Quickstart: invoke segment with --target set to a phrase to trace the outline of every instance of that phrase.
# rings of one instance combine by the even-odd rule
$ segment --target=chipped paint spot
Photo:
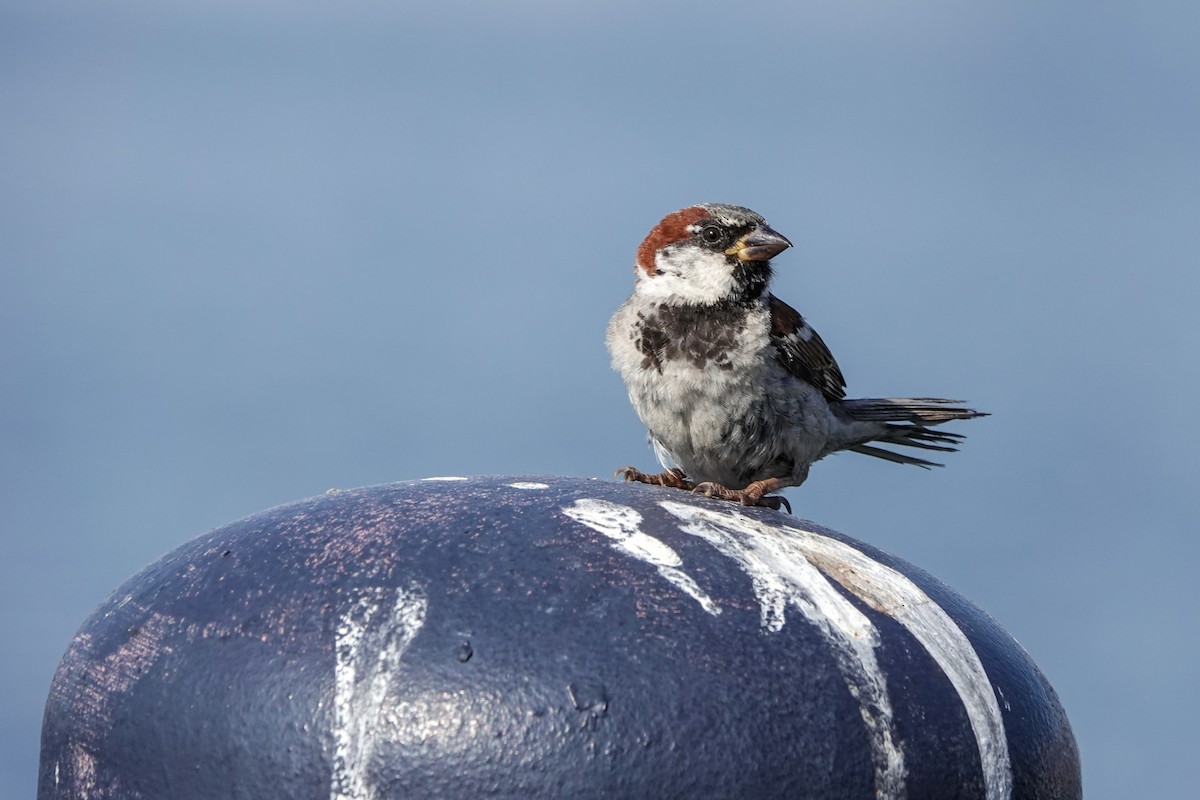
[[[737,561],[750,577],[762,608],[764,628],[777,630],[782,627],[784,607],[792,599],[805,615],[804,593],[812,592],[819,598],[826,594],[813,583],[813,573],[819,570],[815,580],[832,589],[825,575],[876,611],[894,618],[920,643],[941,668],[962,701],[979,749],[987,800],[1008,800],[1012,792],[1012,770],[1003,721],[992,685],[971,643],[950,616],[904,574],[880,563],[846,543],[798,527],[769,525],[735,512],[720,512],[665,500],[660,505],[683,522],[682,530],[712,542],[717,549]],[[831,620],[835,634],[844,641],[855,640],[863,633],[849,616],[837,613]],[[903,797],[903,782],[890,794],[881,790],[877,765],[877,793],[882,797]],[[860,664],[866,673],[879,670],[873,654]],[[780,589],[801,589],[800,598],[780,597]],[[852,675],[846,677],[852,693],[863,677]],[[878,635],[872,626],[871,650],[878,646]],[[862,649],[851,642],[847,651],[862,655]],[[792,584],[792,576],[802,578],[803,587]],[[873,687],[877,678],[867,676],[866,686]],[[864,705],[863,714],[870,728],[869,712]]]
[[[550,488],[548,484],[537,482],[515,482],[507,484],[507,485],[512,488],[527,490],[541,490]]]
[[[386,698],[402,656],[424,624],[428,605],[426,595],[415,589],[374,588],[366,590],[342,616],[335,634],[334,751],[331,779],[331,800],[373,800],[375,793],[369,775],[378,730],[386,720]]]
[[[423,481],[467,481],[469,478],[457,476],[436,476],[434,477],[428,477],[420,479]]]
[[[661,576],[697,601],[704,610],[714,616],[721,613],[721,609],[681,567],[683,563],[681,558],[671,547],[660,540],[640,530],[642,517],[640,513],[629,507],[598,499],[583,498],[576,501],[574,505],[562,510],[567,516],[608,537],[618,551],[655,566]]]

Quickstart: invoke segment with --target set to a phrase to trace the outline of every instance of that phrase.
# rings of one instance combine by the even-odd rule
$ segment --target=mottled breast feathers
[[[640,324],[633,337],[635,345],[644,356],[641,367],[662,373],[664,362],[682,360],[701,371],[711,364],[722,370],[732,370],[731,355],[738,347],[738,338],[745,329],[747,309],[744,305],[727,303],[710,306],[678,305],[658,305],[649,313],[637,312]]]

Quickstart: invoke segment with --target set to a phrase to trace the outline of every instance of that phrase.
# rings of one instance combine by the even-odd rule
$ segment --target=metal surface
[[[52,685],[43,728],[39,798],[556,798],[1081,798],[1078,757],[1069,725],[1053,691],[1021,648],[988,616],[920,570],[862,543],[786,514],[734,506],[667,489],[586,479],[512,476],[417,481],[338,492],[265,511],[198,537],[136,575],[102,604],[71,643]]]

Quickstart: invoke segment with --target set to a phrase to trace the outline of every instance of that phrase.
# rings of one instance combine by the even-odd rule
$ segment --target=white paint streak
[[[548,489],[550,485],[539,482],[515,482],[506,485],[512,488],[527,490],[541,490]]]
[[[427,608],[427,598],[417,590],[376,588],[366,590],[342,616],[335,634],[334,753],[331,780],[331,800],[372,800],[376,794],[369,780],[369,771],[377,729],[386,716],[385,701],[402,656],[424,624]]]
[[[794,607],[822,632],[833,648],[838,668],[852,697],[858,702],[860,713],[869,731],[874,768],[876,796],[882,800],[901,800],[906,797],[904,755],[897,738],[887,683],[874,653],[880,642],[878,632],[870,620],[836,589],[788,538],[741,515],[725,513],[665,500],[660,505],[682,521],[681,529],[712,544],[719,552],[735,561],[748,575],[760,603],[762,627],[773,633],[783,629],[787,607]]]
[[[762,604],[764,624],[769,630],[775,618],[782,627],[782,612],[771,576],[761,576],[761,561],[783,557],[785,571],[792,569],[792,562],[802,560],[821,571],[872,608],[897,620],[926,650],[946,674],[964,706],[979,748],[987,800],[1009,800],[1012,790],[1012,771],[1003,721],[992,685],[972,645],[950,616],[905,575],[874,560],[850,545],[800,528],[768,526],[735,512],[722,513],[664,500],[661,505],[684,522],[683,529],[714,542],[720,551],[734,550],[732,557],[746,568]],[[903,783],[898,794],[881,793],[877,766],[877,793],[882,797],[903,797]],[[873,657],[863,665],[870,672]],[[854,628],[845,631],[854,636]]]
[[[641,531],[639,527],[642,521],[640,513],[629,507],[597,499],[578,499],[572,507],[562,509],[566,515],[608,537],[618,551],[653,565],[662,577],[697,601],[706,612],[715,616],[721,613],[721,609],[681,567],[683,563],[679,555],[669,546],[660,540]]]

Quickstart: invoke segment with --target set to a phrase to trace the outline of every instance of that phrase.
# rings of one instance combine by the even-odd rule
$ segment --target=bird
[[[934,428],[942,423],[987,416],[956,401],[936,397],[847,399],[845,377],[824,341],[800,313],[771,293],[772,259],[793,244],[756,212],[738,205],[704,203],[670,213],[649,232],[636,251],[634,290],[608,322],[606,341],[613,367],[623,379],[631,404],[647,430],[651,446],[664,471],[648,474],[628,465],[616,471],[625,480],[685,490],[747,506],[792,507],[777,491],[804,483],[814,462],[840,450],[925,468],[944,465],[879,445],[895,445],[927,451],[956,451],[963,435]]]

